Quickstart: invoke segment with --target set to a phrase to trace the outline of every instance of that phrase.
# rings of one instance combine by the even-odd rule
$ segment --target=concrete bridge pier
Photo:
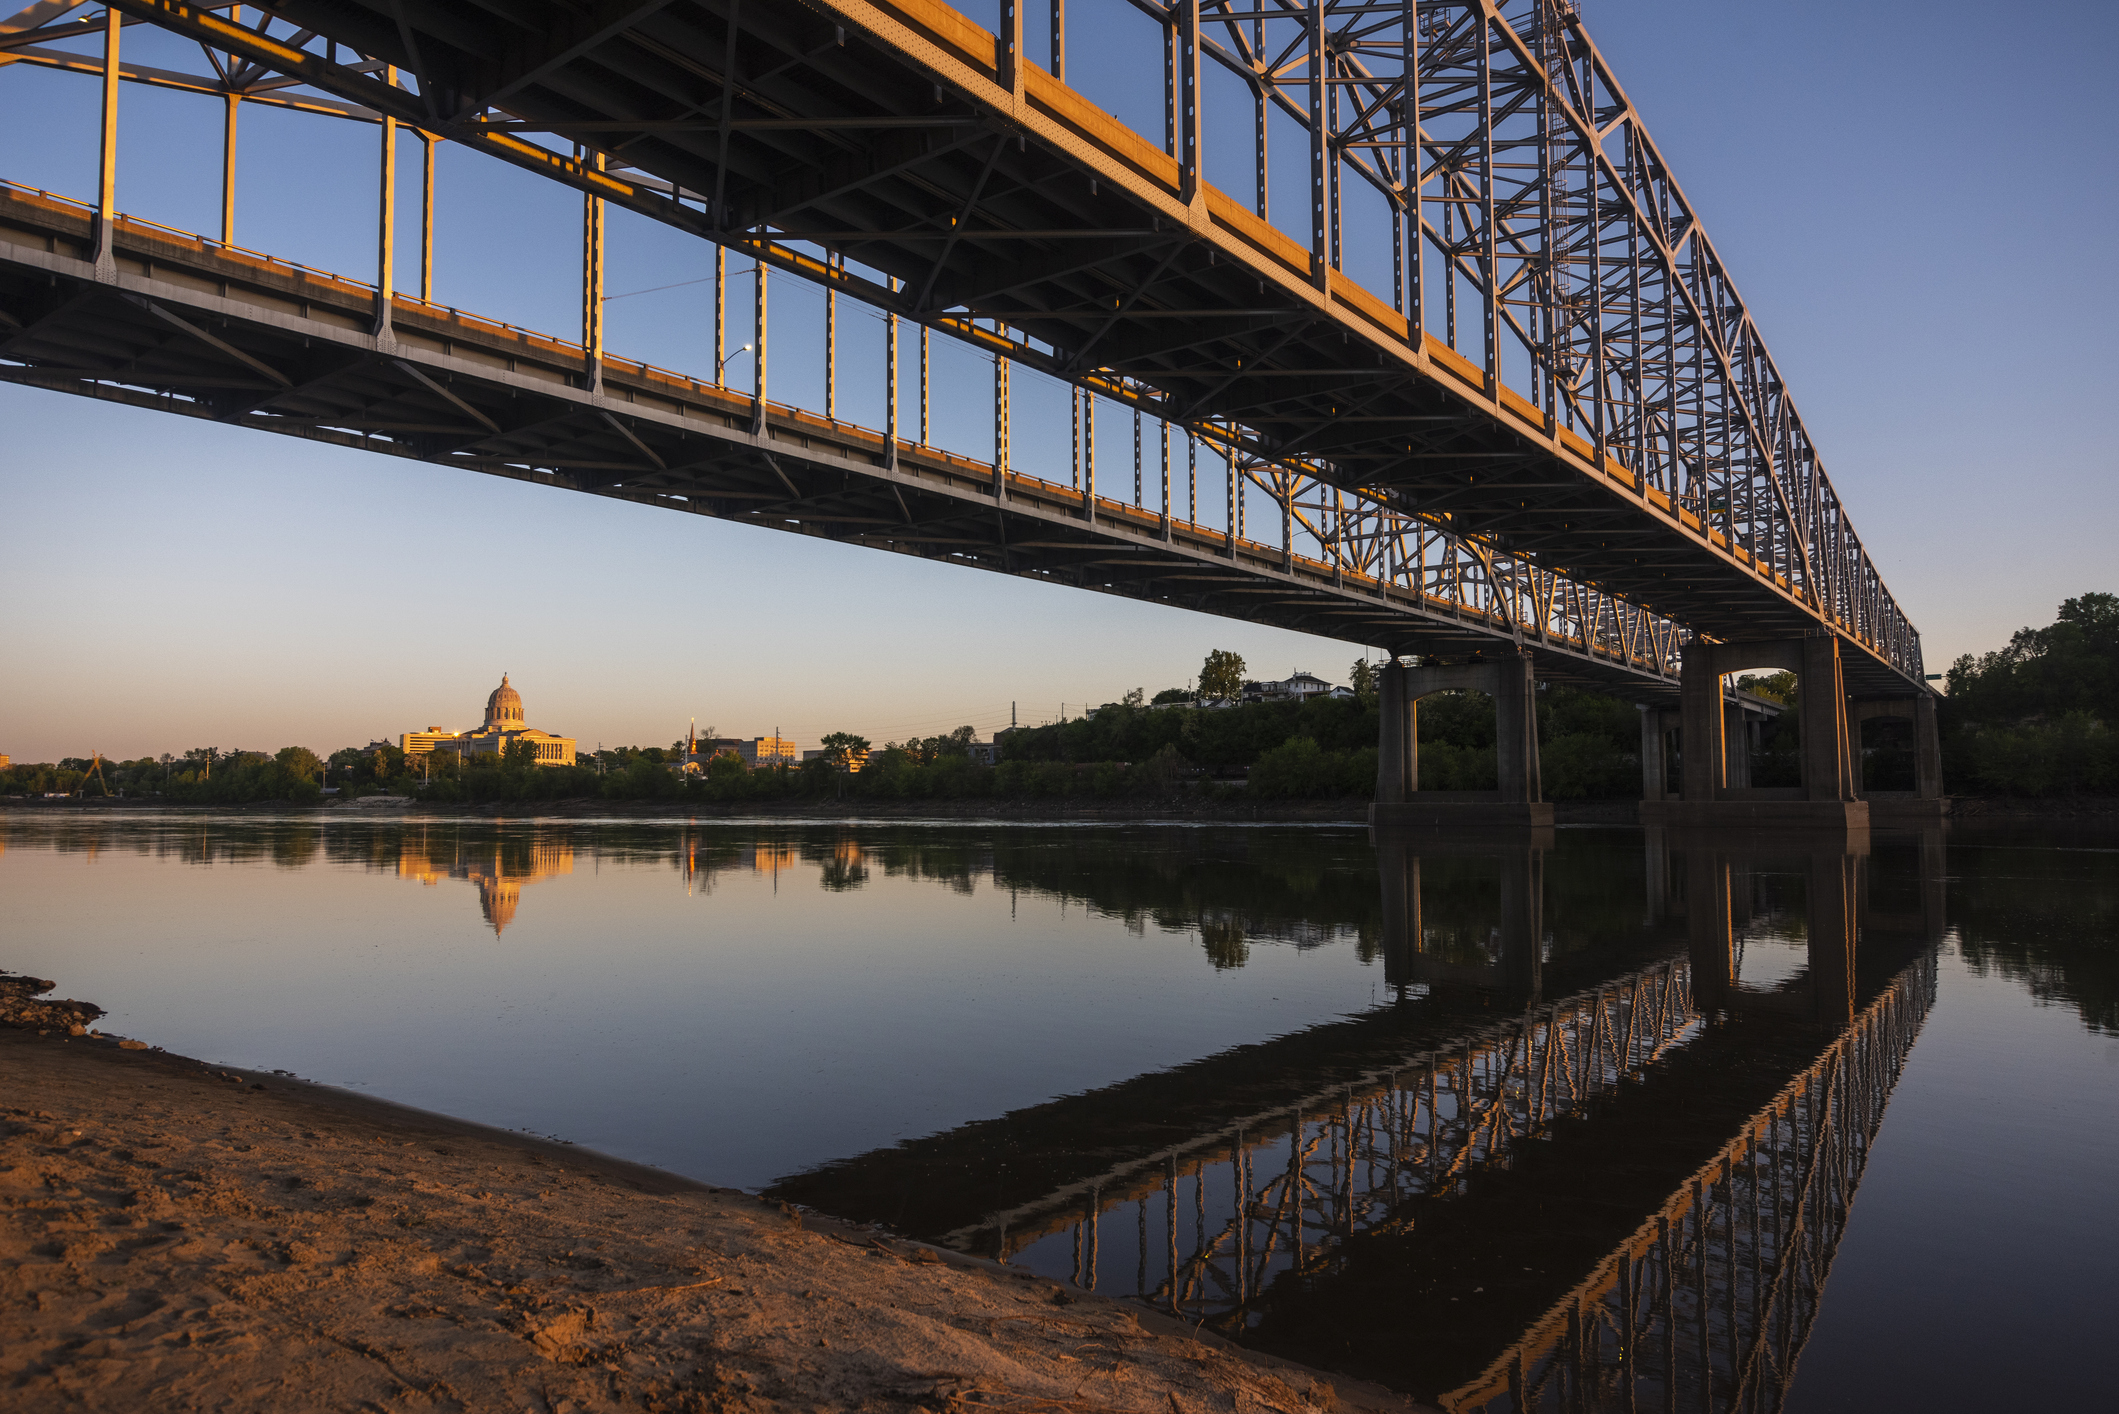
[[[1552,827],[1553,806],[1543,801],[1538,752],[1533,661],[1527,652],[1503,650],[1495,661],[1410,667],[1394,656],[1379,673],[1379,768],[1376,797],[1368,816],[1372,827],[1460,828],[1486,826]],[[1420,788],[1417,729],[1418,700],[1430,694],[1454,689],[1488,693],[1495,705],[1497,790],[1435,791]]]
[[[1948,812],[1948,800],[1943,796],[1936,695],[1923,692],[1909,696],[1859,699],[1850,704],[1850,735],[1857,763],[1860,759],[1862,722],[1879,719],[1905,719],[1912,725],[1915,782],[1912,792],[1863,789],[1859,792],[1869,804],[1874,824],[1919,825],[1938,823]]]
[[[1859,797],[1859,744],[1851,731],[1837,637],[1821,636],[1787,640],[1693,645],[1687,648],[1680,679],[1680,799],[1647,795],[1640,810],[1643,823],[1695,827],[1727,825],[1868,830],[1870,806]],[[1756,788],[1749,783],[1748,726],[1741,707],[1726,702],[1722,679],[1728,672],[1748,668],[1782,669],[1796,673],[1801,687],[1799,709],[1801,786]]]

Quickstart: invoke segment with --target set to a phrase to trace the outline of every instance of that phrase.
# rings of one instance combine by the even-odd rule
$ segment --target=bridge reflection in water
[[[1570,905],[1547,833],[1499,841],[1379,840],[1384,958],[1396,1003],[1348,1025],[1376,1028],[1366,1069],[1317,1065],[1325,1080],[1303,1089],[1304,1036],[1244,1049],[1290,1060],[1292,1099],[1233,1117],[1206,1109],[1156,1147],[1069,1175],[1048,1150],[1085,1134],[1101,1100],[1123,1115],[1149,1077],[1007,1117],[1005,1135],[952,1132],[783,1181],[773,1192],[844,1212],[896,1187],[913,1231],[1108,1294],[1139,1299],[1257,1346],[1385,1382],[1453,1409],[1778,1409],[1811,1325],[1882,1112],[1935,993],[1934,947],[1943,929],[1940,836],[1869,848],[1867,840],[1649,835],[1635,942],[1663,955],[1588,981],[1553,944]],[[973,1214],[962,1205],[976,1193],[1016,1193],[1042,1170],[1064,1179],[1034,1196]],[[1382,1037],[1412,1035],[1420,1048],[1378,1060]],[[1333,1060],[1362,1053],[1341,1040]]]

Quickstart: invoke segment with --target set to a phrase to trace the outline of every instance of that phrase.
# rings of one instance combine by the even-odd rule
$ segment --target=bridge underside
[[[900,440],[893,466],[882,434],[773,404],[760,411],[750,396],[610,357],[602,362],[602,392],[591,392],[581,348],[401,297],[387,341],[376,337],[372,288],[142,224],[118,222],[113,269],[99,279],[92,260],[92,213],[47,197],[0,190],[0,379],[618,499],[1185,608],[1399,651],[1462,656],[1515,643],[1515,625],[1497,608],[1454,603],[1100,497],[1090,512],[1082,492]],[[1540,677],[1618,692],[1634,700],[1675,700],[1669,643],[1649,644],[1645,631],[1633,650],[1532,636]]]
[[[312,53],[275,52],[164,0],[116,0],[127,11],[1189,425],[1221,421],[1263,456],[1448,525],[1718,639],[1784,639],[1831,629],[1847,637],[1849,690],[1874,694],[1919,690],[1918,643],[1880,584],[1802,436],[1778,379],[1689,213],[1664,213],[1661,313],[1642,303],[1639,254],[1654,242],[1636,228],[1631,334],[1645,348],[1652,316],[1669,348],[1720,363],[1720,435],[1735,439],[1714,452],[1703,430],[1696,479],[1654,475],[1548,386],[1535,403],[1503,384],[1490,309],[1484,359],[1464,356],[1203,179],[1174,127],[1163,150],[931,0],[702,0],[583,7],[553,0],[282,0],[271,12],[416,76],[418,95]],[[1421,51],[1446,71],[1479,31],[1480,84],[1545,85],[1540,121],[1589,122],[1564,103],[1560,75],[1596,66],[1578,21],[1540,2],[1520,20],[1472,4],[1421,5],[1452,32]],[[1640,133],[1644,187],[1630,214],[1582,225],[1586,249],[1642,224],[1641,203],[1682,204]],[[1490,133],[1448,161],[1530,162]],[[605,154],[576,163],[514,135],[537,131]],[[1100,568],[1045,569],[1011,550],[1004,565],[1100,586]],[[1587,211],[1615,178],[1583,142]],[[1427,99],[1442,126],[1479,106],[1463,96]],[[1495,200],[1486,192],[1485,273],[1495,289]],[[889,284],[800,252],[819,247],[891,277]],[[1545,72],[1524,45],[1556,43]],[[888,522],[895,503],[846,507]],[[1319,632],[1297,604],[1285,618]]]

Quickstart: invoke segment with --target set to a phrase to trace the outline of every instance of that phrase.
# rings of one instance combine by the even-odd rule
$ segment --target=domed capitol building
[[[576,764],[576,739],[561,737],[526,726],[522,699],[504,674],[501,684],[488,696],[483,727],[475,731],[458,733],[434,726],[401,735],[401,746],[407,758],[415,758],[439,749],[468,756],[501,754],[511,745],[520,741],[534,747],[536,764],[543,766],[570,766]]]

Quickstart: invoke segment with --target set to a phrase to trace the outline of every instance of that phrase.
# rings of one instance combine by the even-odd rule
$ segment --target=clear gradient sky
[[[1305,668],[1339,681],[1358,649],[1336,642],[0,384],[0,749],[18,760],[295,744],[325,750],[428,725],[469,726],[504,669],[523,692],[531,724],[594,743],[667,743],[694,717],[730,735],[855,730],[876,740],[1026,720],[1189,680],[1210,647],[1240,651],[1258,676]],[[2107,58],[2119,45],[2119,9],[2077,0],[2015,14],[1981,4],[1584,0],[1584,16],[1727,260],[1888,583],[1920,629],[1931,671],[2049,617],[2064,596],[2119,587],[2119,457],[2112,440],[2119,129],[2110,121]],[[437,222],[438,299],[572,338],[579,198],[444,145]],[[252,248],[361,277],[372,273],[375,129],[244,109],[237,239]],[[218,225],[218,102],[126,86],[121,105],[120,209],[188,230]],[[96,134],[93,83],[14,65],[0,70],[0,178],[91,197]],[[694,372],[708,367],[704,284],[612,301],[606,342],[613,351]],[[1090,93],[1127,116],[1130,21],[1117,0],[1072,0],[1070,60]],[[704,275],[705,247],[614,213],[608,289],[618,294]],[[967,383],[975,393],[941,418],[936,440],[984,456],[987,367],[955,347],[937,361],[943,387]],[[196,69],[197,53],[138,27],[126,30],[128,60]],[[775,281],[774,318],[814,323],[820,295]],[[841,386],[850,417],[880,399],[880,382],[852,366]],[[1019,456],[1065,461],[1061,440],[1018,433]],[[775,396],[809,377],[775,360]],[[1119,37],[1099,59],[1086,36]]]

